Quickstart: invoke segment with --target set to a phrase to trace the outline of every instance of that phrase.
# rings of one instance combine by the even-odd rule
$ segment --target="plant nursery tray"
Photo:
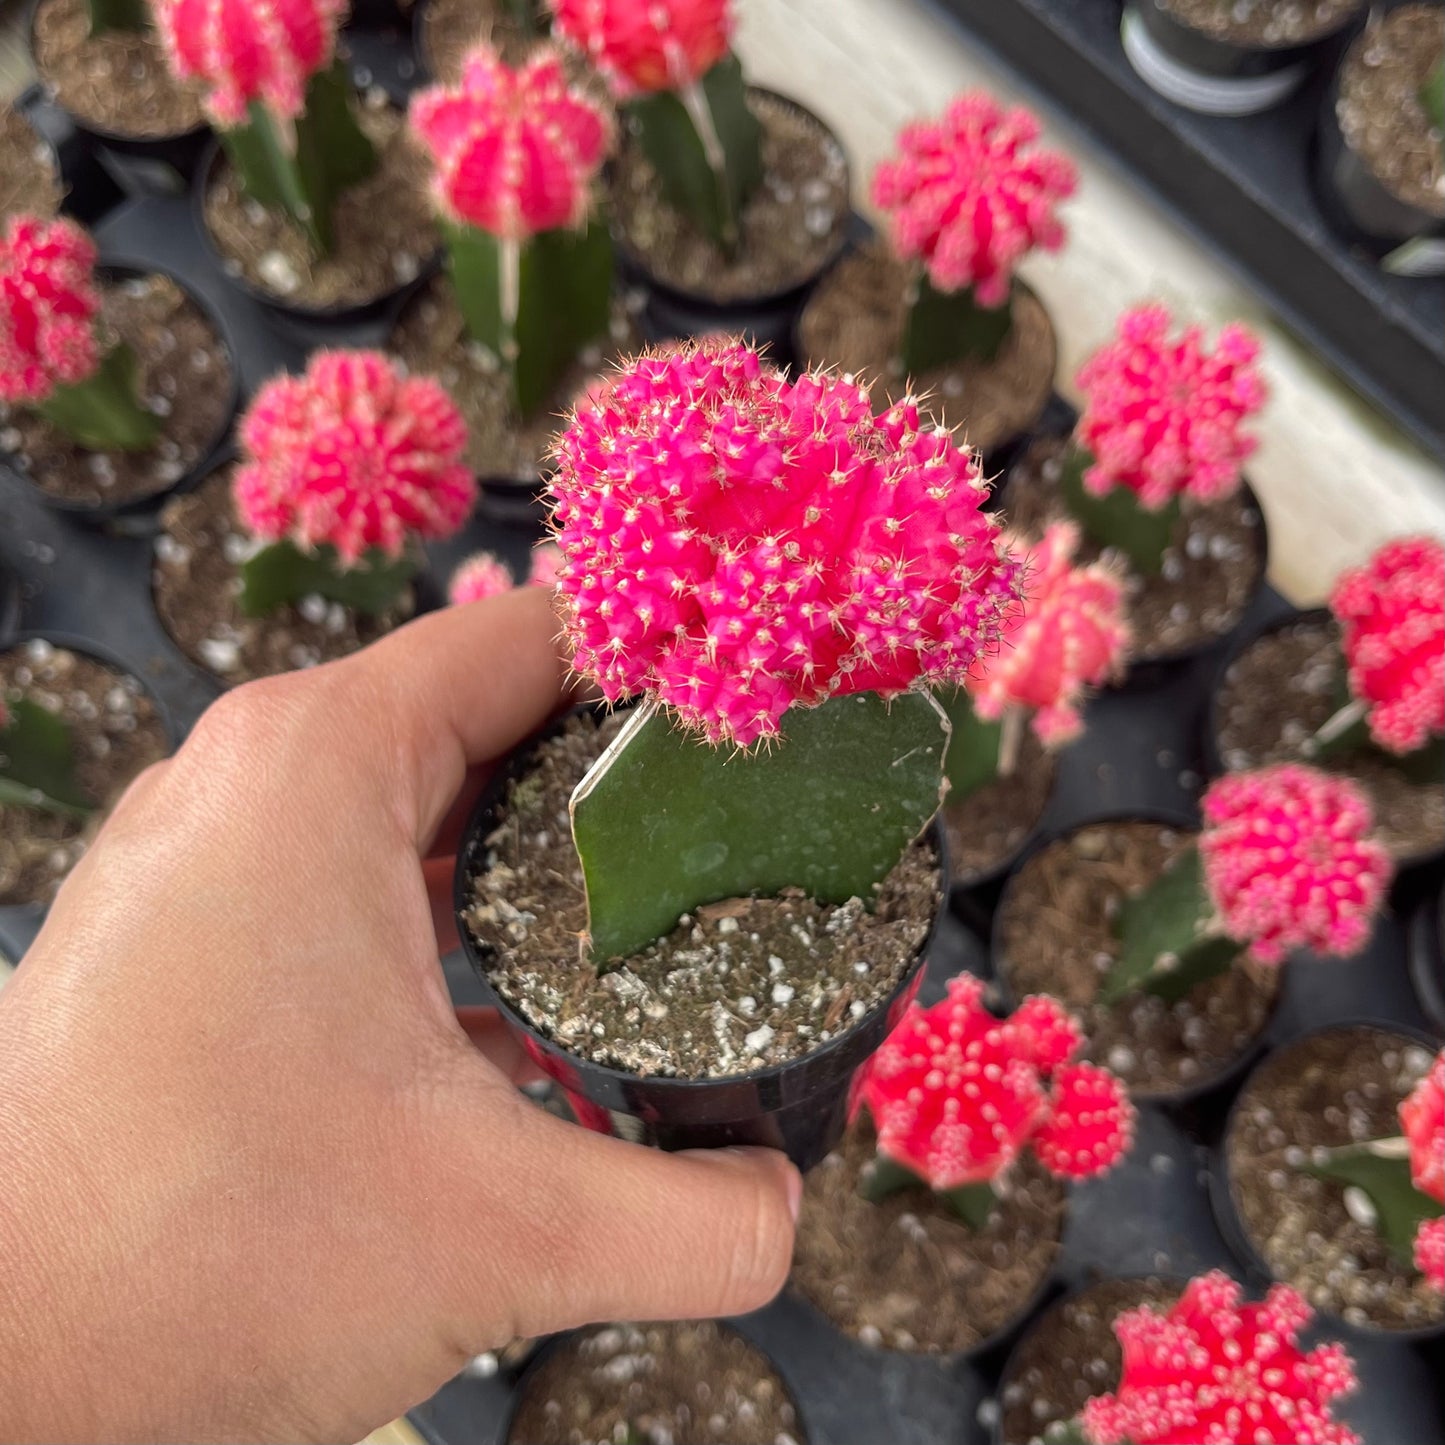
[[[1155,94],[1131,68],[1120,41],[1120,0],[931,0],[987,45],[1045,105],[1061,112],[1106,144],[1173,210],[1243,272],[1268,306],[1357,389],[1399,420],[1438,457],[1445,458],[1445,279],[1392,276],[1340,238],[1321,211],[1311,180],[1314,137],[1331,78],[1326,65],[1284,106],[1247,118],[1221,118],[1192,113]]]

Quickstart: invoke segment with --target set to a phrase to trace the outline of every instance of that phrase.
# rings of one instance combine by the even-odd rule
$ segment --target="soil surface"
[[[1431,1052],[1409,1037],[1368,1027],[1329,1029],[1272,1054],[1249,1078],[1236,1104],[1225,1145],[1232,1199],[1248,1238],[1267,1263],[1273,1277],[1297,1288],[1315,1308],[1353,1323],[1389,1330],[1421,1327],[1445,1320],[1445,1298],[1417,1270],[1399,1265],[1375,1229],[1352,1215],[1345,1202],[1346,1186],[1305,1172],[1311,1150],[1400,1135],[1397,1108],[1432,1064]]]
[[[1166,550],[1161,573],[1147,577],[1128,570],[1127,594],[1135,642],[1131,661],[1147,661],[1208,644],[1230,633],[1244,614],[1263,576],[1262,518],[1251,496],[1243,489],[1233,497],[1205,506],[1186,504],[1175,544]],[[1008,527],[1037,542],[1048,524],[1069,516],[1060,493],[1067,439],[1047,438],[1034,442],[1009,472],[1001,500]],[[1077,565],[1093,561],[1104,552],[1086,534],[1080,541]]]
[[[525,1377],[523,1391],[505,1445],[714,1445],[800,1445],[805,1440],[794,1401],[785,1383],[764,1355],[728,1325],[704,1322],[642,1325],[618,1324],[593,1328],[565,1340]]]
[[[1175,1303],[1183,1290],[1179,1283],[1155,1278],[1106,1280],[1054,1305],[1026,1334],[1011,1356],[999,1393],[1002,1445],[1042,1445],[1050,1428],[1075,1419],[1089,1399],[1117,1390],[1122,1372],[1122,1352],[1112,1329],[1116,1317],[1146,1303],[1162,1311]]]
[[[568,818],[569,796],[623,722],[616,714],[599,727],[589,716],[572,717],[557,737],[537,747],[535,767],[510,785],[499,823],[487,841],[486,866],[475,875],[464,923],[490,963],[489,979],[532,1026],[578,1055],[634,1074],[715,1077],[750,1072],[798,1058],[847,1031],[895,990],[927,937],[941,898],[937,861],[926,843],[915,844],[879,887],[872,913],[857,899],[839,906],[822,906],[792,889],[776,898],[725,900],[684,916],[670,934],[602,976],[577,948],[587,920],[585,891]]]
[[[549,467],[548,454],[576,397],[605,369],[642,346],[635,315],[643,298],[634,307],[622,298],[614,299],[610,333],[587,348],[557,387],[553,400],[527,422],[519,422],[511,410],[508,382],[494,354],[469,337],[449,276],[437,275],[407,303],[388,342],[388,348],[411,372],[436,377],[463,413],[468,429],[467,465],[483,479],[500,478],[534,482]]]
[[[1051,396],[1057,357],[1056,335],[1046,309],[1033,292],[1020,283],[1014,290],[1014,327],[993,362],[966,360],[906,379],[899,357],[907,318],[912,265],[893,258],[882,241],[869,242],[846,256],[821,280],[799,319],[799,343],[810,365],[846,370],[897,398],[912,385],[942,422],[957,427],[970,444],[987,452],[1028,430],[1040,417]]]
[[[1402,200],[1436,217],[1445,217],[1445,156],[1442,152],[1442,138],[1434,131],[1417,95],[1433,67],[1439,63],[1445,44],[1445,17],[1438,6],[1419,4],[1394,9],[1353,44],[1341,69],[1336,116],[1345,139],[1386,189]]]
[[[8,106],[0,106],[0,229],[14,216],[27,215],[49,218],[58,213],[62,194],[53,154],[49,146],[22,116]]]
[[[414,610],[410,598],[395,613],[372,619],[319,597],[309,597],[263,618],[246,617],[239,608],[240,566],[257,545],[238,523],[231,498],[232,467],[224,467],[207,478],[198,488],[172,500],[162,511],[154,550],[153,593],[160,620],[177,644],[196,664],[229,684],[312,666],[350,654],[407,620]]]
[[[440,244],[427,188],[431,168],[423,152],[407,131],[404,114],[390,105],[382,91],[366,91],[358,111],[361,127],[377,149],[379,165],[371,177],[341,194],[333,214],[335,245],[329,257],[314,256],[305,233],[284,213],[261,206],[247,197],[223,153],[217,161],[205,199],[205,223],[228,268],[279,302],[310,309],[354,306],[374,301],[414,281],[436,255]]]
[[[465,54],[479,43],[486,42],[498,49],[506,62],[513,67],[522,64],[539,40],[523,32],[497,0],[428,0],[419,19],[422,58],[427,70],[440,82],[454,83],[459,79]]]
[[[156,705],[137,680],[86,656],[40,641],[32,641],[0,654],[0,697],[14,701],[22,698],[47,708],[62,718],[72,738],[76,782],[99,807],[89,819],[67,818],[12,804],[0,804],[0,905],[47,903],[76,862],[125,788],[143,770],[169,753],[169,741]]]
[[[163,419],[162,436],[155,446],[144,451],[93,451],[78,444],[39,413],[17,407],[8,417],[0,405],[0,449],[16,453],[17,464],[44,493],[74,505],[90,507],[141,500],[172,488],[211,454],[231,422],[233,360],[223,340],[201,308],[169,277],[152,275],[102,283],[101,322],[105,347],[119,340],[129,345],[138,363],[138,387],[143,406]]]
[[[1067,1188],[1026,1153],[997,1187],[1000,1199],[983,1230],[972,1230],[926,1189],[900,1191],[874,1205],[857,1192],[860,1177],[877,1153],[872,1129],[864,1118],[847,1132],[841,1146],[806,1177],[790,1285],[846,1333],[867,1345],[924,1354],[956,1354],[976,1347],[1019,1317],[1041,1287],[1058,1255],[1067,1207]]]
[[[995,778],[957,801],[949,800],[941,815],[947,839],[951,881],[967,884],[1010,860],[1033,834],[1050,800],[1057,771],[1056,757],[1041,745],[1031,728],[1025,728],[1017,765],[1012,776]]]
[[[1364,0],[1161,0],[1162,6],[1177,21],[1216,39],[1247,48],[1281,48],[1316,40],[1336,30],[1364,8]]]
[[[1191,843],[1191,835],[1149,822],[1114,822],[1089,826],[1045,847],[1028,860],[1008,884],[995,926],[999,949],[994,964],[1015,1001],[1035,992],[1052,995],[1080,1017],[1088,1043],[1086,1057],[1117,1072],[1137,1098],[1162,1098],[1198,1087],[1236,1062],[1261,1033],[1269,1018],[1280,983],[1280,972],[1245,958],[1172,1005],[1144,992],[1131,995],[1112,1007],[1096,1002],[1100,986],[1122,947],[1113,930],[1121,901],[1145,891]]]
[[[37,68],[63,108],[86,123],[113,134],[140,139],[175,138],[205,124],[199,88],[177,81],[169,70],[160,38],[152,28],[139,32],[110,31],[92,38],[88,0],[42,0],[35,17],[34,50]]]
[[[732,260],[664,199],[655,170],[634,138],[625,138],[612,170],[611,203],[617,235],[657,281],[718,302],[746,301],[797,286],[814,277],[843,246],[850,218],[849,177],[846,156],[835,137],[815,117],[763,92],[749,90],[749,105],[762,124],[763,178],[740,214],[740,246]]]
[[[1265,634],[1246,648],[1227,670],[1216,701],[1217,744],[1227,770],[1242,771],[1285,761],[1303,761],[1355,778],[1370,795],[1380,835],[1397,859],[1416,857],[1445,845],[1445,781],[1417,783],[1382,753],[1366,748],[1345,755],[1316,758],[1307,749],[1312,737],[1337,709],[1343,662],[1339,652],[1338,629],[1332,619],[1293,624]]]

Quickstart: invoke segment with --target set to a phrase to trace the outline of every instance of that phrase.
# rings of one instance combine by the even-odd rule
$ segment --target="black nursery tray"
[[[1250,118],[1215,118],[1186,111],[1153,92],[1130,68],[1119,38],[1121,0],[933,0],[991,48],[1047,104],[1065,113],[1110,147],[1177,213],[1242,269],[1272,309],[1357,389],[1400,420],[1435,455],[1445,460],[1445,280],[1394,277],[1341,240],[1321,212],[1310,178],[1315,130],[1330,78],[1327,66],[1283,107]]]

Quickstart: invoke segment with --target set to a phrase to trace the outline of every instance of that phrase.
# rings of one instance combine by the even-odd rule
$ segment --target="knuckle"
[[[760,1182],[751,1192],[751,1199],[732,1217],[737,1221],[731,1245],[732,1259],[728,1280],[728,1297],[721,1313],[745,1312],[761,1307],[771,1301],[783,1289],[791,1264],[793,1241],[793,1228],[780,1188]]]

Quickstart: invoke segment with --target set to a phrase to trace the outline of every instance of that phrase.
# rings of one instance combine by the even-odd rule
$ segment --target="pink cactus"
[[[1352,696],[1368,706],[1367,721],[1372,738],[1382,748],[1397,754],[1411,753],[1445,732],[1445,546],[1433,538],[1418,536],[1392,540],[1380,548],[1365,566],[1342,573],[1330,597],[1330,607],[1339,623]]]
[[[1328,1343],[1306,1353],[1298,1347],[1298,1334],[1313,1316],[1300,1294],[1282,1284],[1272,1288],[1263,1302],[1242,1304],[1240,1286],[1219,1270],[1190,1281],[1179,1301],[1165,1314],[1148,1305],[1120,1314],[1113,1327],[1123,1352],[1123,1374],[1118,1392],[1088,1401],[1081,1418],[1085,1437],[1095,1445],[1174,1445],[1185,1440],[1200,1445],[1358,1445],[1359,1436],[1332,1416],[1332,1402],[1356,1388],[1354,1364],[1339,1343]]]
[[[1172,319],[1166,307],[1153,303],[1126,313],[1119,322],[1117,339],[1096,352],[1079,371],[1078,383],[1087,398],[1075,437],[1095,459],[1084,475],[1085,490],[1099,497],[1120,486],[1134,493],[1144,508],[1157,511],[1182,495],[1207,504],[1231,495],[1240,484],[1243,463],[1258,443],[1243,432],[1244,423],[1262,407],[1268,391],[1256,364],[1260,344],[1242,324],[1224,326],[1213,354],[1207,352],[1200,327],[1186,327],[1176,340],[1169,337]]]
[[[519,69],[510,69],[490,47],[482,45],[466,56],[459,87],[436,87],[416,95],[410,107],[411,125],[436,160],[434,193],[442,214],[508,240],[519,241],[535,233],[584,223],[591,205],[591,183],[611,144],[611,119],[579,89],[569,84],[559,55],[551,47],[538,48]]]
[[[1414,1249],[1414,1257],[1416,1265],[1431,1286],[1445,1293],[1445,1216],[1421,1223],[1417,1232]]]
[[[788,380],[739,343],[714,341],[648,353],[628,364],[580,408],[558,446],[553,525],[564,559],[559,581],[576,668],[594,679],[610,701],[639,692],[653,692],[690,727],[741,746],[776,735],[786,708],[860,690],[895,695],[916,686],[960,680],[980,653],[996,645],[1005,612],[1017,599],[1020,571],[980,504],[985,492],[977,459],[905,403],[876,418],[864,389],[822,374]]]
[[[399,556],[410,537],[437,538],[453,534],[470,512],[476,492],[474,477],[461,461],[467,433],[460,413],[437,382],[423,378],[404,379],[380,353],[335,351],[315,353],[304,377],[280,377],[263,387],[239,427],[247,458],[234,477],[235,499],[242,522],[257,536],[270,542],[289,536],[306,549],[329,543],[347,565],[355,563],[370,548]]]
[[[1202,798],[1204,825],[1199,844],[1208,889],[1227,936],[1247,945],[1255,958],[1276,965],[1293,949],[1308,948],[1327,955],[1348,956],[1364,946],[1393,871],[1387,849],[1371,836],[1374,824],[1369,802],[1359,787],[1348,779],[1298,765],[1286,764],[1220,778]]]
[[[227,129],[245,124],[250,104],[257,100],[281,120],[292,120],[303,110],[308,79],[331,62],[334,52],[337,27],[349,0],[152,0],[152,11],[174,73],[182,80],[196,80],[208,87],[204,104],[216,124]]]
[[[93,324],[101,303],[93,274],[97,251],[89,237],[72,222],[22,216],[11,219],[0,246],[0,399],[8,403],[35,403],[47,400],[58,385],[74,385],[91,377],[100,361]]]
[[[1020,107],[1006,112],[990,95],[976,91],[954,98],[940,120],[912,123],[899,134],[896,155],[880,164],[873,177],[872,200],[890,214],[891,247],[903,259],[922,259],[934,288],[945,293],[971,287],[980,305],[997,308],[1008,299],[1014,270],[1032,249],[1058,250],[1066,235],[1054,209],[1076,189],[1075,166],[1062,154],[1030,147],[1041,131],[1035,116]]]
[[[1107,1171],[1132,1143],[1135,1112],[1117,1078],[1101,1068],[1065,1063],[1083,1043],[1077,1025],[1052,998],[1030,997],[1012,1018],[999,1021],[982,1006],[982,982],[966,975],[950,980],[947,999],[927,1009],[911,1008],[872,1059],[856,1089],[855,1108],[866,1103],[877,1131],[879,1153],[916,1173],[936,1191],[997,1179],[1030,1144],[1046,1168],[1063,1177],[1082,1179]]]
[[[560,550],[554,543],[543,543],[534,548],[531,555],[531,569],[527,580],[529,585],[541,586],[551,588],[557,586],[562,558]]]
[[[1081,702],[1087,687],[1100,685],[1118,672],[1130,641],[1122,579],[1104,563],[1072,567],[1080,529],[1070,522],[1052,525],[1026,557],[1025,606],[1007,622],[1000,652],[975,664],[967,684],[977,714],[986,720],[997,720],[1012,708],[1034,709],[1032,727],[1041,741],[1052,748],[1067,743],[1082,732]]]
[[[1439,1202],[1445,1203],[1445,1050],[1436,1058],[1430,1071],[1400,1106],[1399,1117],[1410,1146],[1411,1175],[1415,1188]]]
[[[619,98],[685,87],[701,79],[727,52],[733,26],[730,0],[552,0],[555,32],[583,51]]]
[[[496,596],[512,590],[515,585],[511,572],[503,562],[491,552],[480,551],[465,559],[454,572],[448,586],[448,600],[451,605],[464,605]]]

